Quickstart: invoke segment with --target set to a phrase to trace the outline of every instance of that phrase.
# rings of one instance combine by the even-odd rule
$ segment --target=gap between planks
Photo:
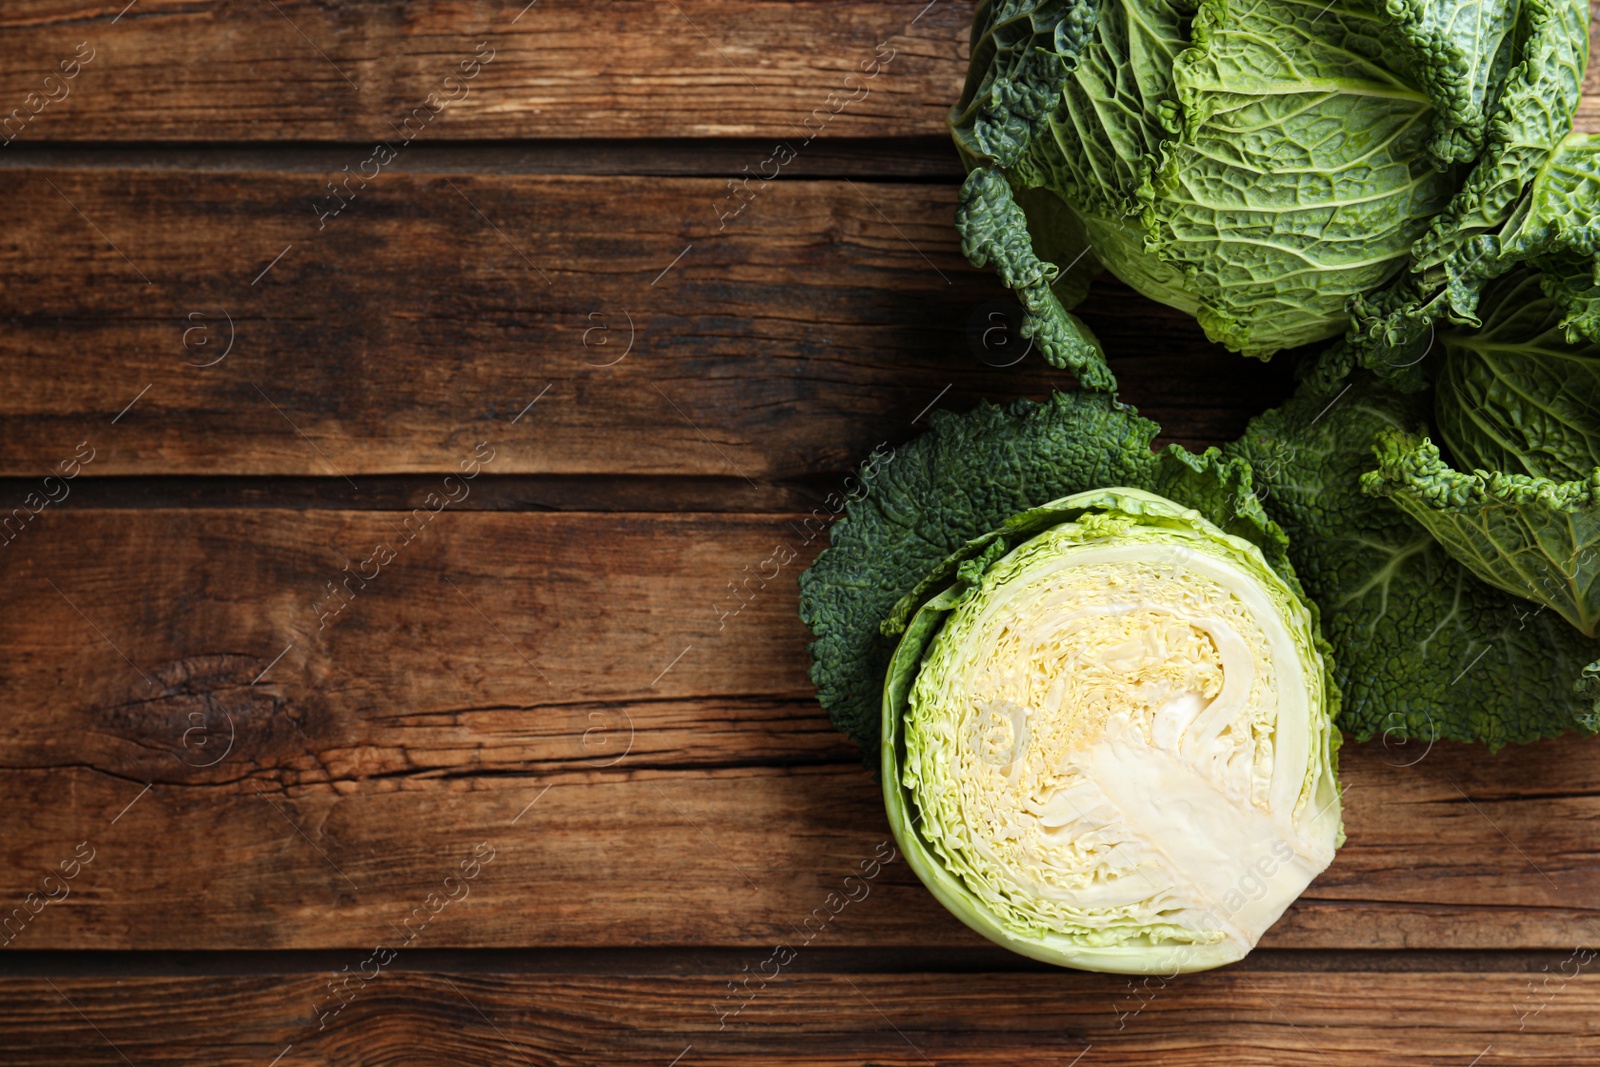
[[[312,950],[132,951],[13,950],[0,953],[0,980],[26,978],[230,976],[290,975],[336,971],[350,962],[350,949]],[[751,959],[752,948],[668,948],[544,948],[408,949],[395,969],[426,973],[586,975],[682,975],[736,972]],[[1544,973],[1557,950],[1370,950],[1261,948],[1217,974],[1291,973],[1333,973],[1488,974]],[[809,947],[786,971],[798,974],[884,974],[1075,973],[994,947]]]
[[[835,492],[848,467],[834,474],[751,484],[735,476],[657,475],[498,475],[485,472],[475,480],[471,496],[453,509],[459,511],[650,513],[734,513],[795,518],[827,505],[827,496]],[[440,486],[438,473],[362,475],[357,489],[337,476],[169,475],[119,475],[96,477],[88,472],[73,483],[70,494],[51,506],[57,510],[87,509],[258,508],[304,510],[411,511]],[[0,477],[0,500],[17,501],[39,488],[38,478]]]
[[[385,171],[411,174],[635,176],[735,178],[754,175],[754,168],[774,151],[772,138],[660,138],[637,140],[533,140],[509,142],[445,142],[412,144]],[[0,154],[0,171],[33,169],[140,170],[215,173],[299,173],[333,175],[371,150],[370,142],[240,142],[211,145],[175,143],[30,143],[19,141]],[[850,178],[865,181],[958,183],[965,175],[950,138],[941,136],[829,139],[800,152],[782,171],[785,180]]]

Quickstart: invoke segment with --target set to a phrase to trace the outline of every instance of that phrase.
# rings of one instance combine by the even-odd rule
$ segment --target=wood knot
[[[255,764],[270,761],[273,750],[291,746],[305,735],[298,714],[280,688],[260,678],[268,661],[252,656],[212,653],[168,662],[147,672],[148,682],[136,681],[129,686],[122,700],[100,710],[101,726],[149,757],[140,761],[143,772],[161,780],[183,779],[226,763]]]

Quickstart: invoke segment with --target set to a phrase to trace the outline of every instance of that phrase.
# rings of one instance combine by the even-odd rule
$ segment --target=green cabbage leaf
[[[1600,626],[1600,468],[1586,480],[1561,483],[1529,476],[1479,470],[1465,474],[1449,467],[1432,441],[1400,431],[1388,431],[1377,438],[1378,469],[1363,476],[1362,485],[1369,492],[1388,497],[1422,525],[1456,559],[1485,583],[1553,609],[1586,636],[1595,637]]]
[[[1351,302],[1355,323],[1349,337],[1359,361],[1403,389],[1422,389],[1427,383],[1425,358],[1437,344],[1440,324],[1478,328],[1487,321],[1479,306],[1495,279],[1511,274],[1539,273],[1544,295],[1560,312],[1558,324],[1568,341],[1600,340],[1600,143],[1600,137],[1551,132],[1551,149],[1524,153],[1540,159],[1535,169],[1521,156],[1493,177],[1502,184],[1493,197],[1494,212],[1480,202],[1444,216],[1429,238],[1419,241],[1411,270],[1385,291]],[[1505,203],[1514,187],[1521,196]]]
[[[1490,747],[1600,728],[1600,712],[1586,680],[1600,647],[1557,614],[1483,579],[1437,535],[1454,521],[1442,516],[1425,524],[1390,493],[1364,493],[1361,480],[1374,468],[1375,448],[1385,455],[1427,418],[1425,398],[1401,393],[1358,371],[1349,382],[1329,386],[1312,374],[1291,401],[1252,420],[1245,434],[1222,451],[1251,464],[1263,503],[1289,536],[1289,555],[1306,590],[1321,608],[1324,634],[1332,646],[1344,699],[1339,725],[1361,741],[1377,736],[1486,742]]]
[[[1429,438],[1401,430],[1388,431],[1377,439],[1378,468],[1363,476],[1364,489],[1397,503],[1482,581],[1552,609],[1589,638],[1600,632],[1600,342],[1567,339],[1574,333],[1562,303],[1543,292],[1539,275],[1523,270],[1502,278],[1485,293],[1481,329],[1453,329],[1440,334],[1434,384],[1434,422],[1456,468]]]

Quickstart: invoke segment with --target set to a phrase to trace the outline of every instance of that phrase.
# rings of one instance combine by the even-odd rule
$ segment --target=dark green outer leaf
[[[1593,734],[1600,725],[1594,704],[1575,688],[1581,673],[1600,651],[1600,645],[1578,633],[1556,614],[1479,581],[1423,528],[1389,501],[1368,497],[1360,488],[1360,476],[1373,466],[1373,444],[1382,430],[1407,430],[1423,421],[1422,400],[1384,388],[1364,375],[1343,392],[1318,390],[1312,378],[1289,403],[1254,419],[1243,437],[1223,451],[1250,461],[1265,505],[1290,537],[1289,555],[1307,591],[1321,608],[1324,633],[1334,650],[1345,701],[1339,725],[1362,741],[1379,734],[1485,742],[1491,747],[1555,736],[1573,729]]]
[[[1000,172],[983,166],[971,172],[962,187],[956,223],[965,256],[977,267],[993,264],[1003,283],[1015,291],[1027,311],[1020,333],[1034,341],[1049,364],[1071,370],[1085,388],[1103,391],[1113,390],[1116,384],[1095,337],[1085,324],[1065,310],[1052,286],[1059,274],[1057,267],[1040,259],[1034,252],[1026,218],[1013,197],[1011,188]]]
[[[1100,5],[1093,0],[979,0],[970,37],[972,44],[968,78],[961,100],[953,107],[948,121],[960,151],[973,164],[984,158],[1006,168],[1016,161],[1039,130],[1058,98],[1080,51],[1092,31]]]
[[[1029,510],[1070,495],[1094,489],[1128,487],[1150,490],[1198,511],[1224,531],[1255,543],[1292,589],[1301,590],[1285,553],[1286,536],[1269,518],[1251,491],[1252,472],[1244,462],[1224,459],[1215,449],[1197,457],[1174,445],[1158,456],[1149,449],[1159,427],[1101,393],[1058,393],[1042,406],[1022,399],[1005,410],[987,404],[964,416],[935,412],[932,430],[878,465],[869,494],[853,503],[831,532],[831,545],[800,578],[801,617],[814,633],[812,678],[835,725],[873,754],[879,741],[884,677],[899,631],[925,598],[948,586],[965,564],[1003,552],[1035,532]]]

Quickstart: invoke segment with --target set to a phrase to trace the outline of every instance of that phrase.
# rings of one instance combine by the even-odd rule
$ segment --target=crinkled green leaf
[[[1543,274],[1545,294],[1557,303],[1564,315],[1561,324],[1570,343],[1584,338],[1600,342],[1600,138],[1587,134],[1569,134],[1534,181],[1526,208],[1514,217],[1501,241],[1500,263],[1505,271],[1525,260]]]
[[[1363,494],[1359,480],[1374,464],[1373,446],[1384,430],[1406,430],[1423,422],[1425,403],[1361,377],[1359,381],[1325,392],[1311,378],[1290,402],[1253,420],[1242,438],[1223,452],[1246,459],[1256,471],[1256,492],[1290,538],[1289,555],[1305,588],[1321,609],[1323,632],[1333,647],[1345,701],[1339,725],[1363,741],[1378,734],[1486,742],[1490,747],[1554,736],[1574,728],[1591,733],[1600,728],[1600,713],[1576,685],[1586,666],[1600,656],[1600,645],[1577,632],[1556,614],[1480,581],[1423,527],[1391,502]]]
[[[1429,95],[1435,110],[1435,140],[1429,147],[1430,154],[1441,163],[1472,161],[1482,147],[1489,108],[1504,84],[1515,54],[1518,13],[1534,5],[1513,0],[1480,0],[1466,4],[1457,0],[1403,0],[1383,3],[1383,12],[1391,21],[1394,43],[1405,58],[1411,78]]]
[[[1098,342],[1089,328],[1064,308],[1052,287],[1059,274],[1057,267],[1040,259],[1034,252],[1025,217],[1004,177],[998,171],[981,167],[971,172],[962,187],[956,223],[965,255],[976,267],[992,264],[1004,284],[1015,291],[1028,311],[1020,331],[1024,338],[1031,338],[1049,363],[1071,370],[1084,387],[1101,391],[1115,389],[1115,380],[1106,364]]]
[[[981,0],[976,9],[971,36],[971,57],[966,87],[950,118],[950,126],[964,155],[971,160],[988,159],[1003,167],[1013,164],[1035,135],[1058,98],[1078,54],[1093,29],[1099,6],[1094,0]]]
[[[1485,150],[1447,210],[1442,213],[1415,250],[1412,271],[1427,272],[1448,264],[1474,236],[1501,228],[1545,161],[1571,130],[1572,117],[1580,98],[1587,38],[1583,28],[1589,12],[1585,0],[1531,0],[1519,6],[1519,34],[1526,39],[1496,104]],[[1452,5],[1465,15],[1481,9],[1475,4]],[[1502,48],[1495,56],[1510,58]]]
[[[1513,72],[1513,81],[1492,130],[1488,149],[1451,205],[1416,246],[1410,266],[1389,288],[1354,299],[1351,338],[1364,364],[1404,389],[1419,389],[1426,383],[1421,358],[1434,342],[1437,322],[1479,325],[1478,304],[1487,283],[1526,263],[1548,274],[1547,293],[1562,304],[1570,333],[1600,338],[1600,227],[1594,218],[1600,207],[1600,139],[1570,132],[1587,50],[1587,4],[1564,0],[1557,4],[1529,8],[1548,15],[1539,28],[1534,50],[1544,61],[1529,58]]]
[[[1554,610],[1586,635],[1596,636],[1600,621],[1600,348],[1596,342],[1569,343],[1563,333],[1563,309],[1543,292],[1539,275],[1520,269],[1494,282],[1483,295],[1481,330],[1453,329],[1440,334],[1442,353],[1434,389],[1435,423],[1455,466],[1429,440],[1396,430],[1378,437],[1378,467],[1362,479],[1366,491],[1389,498],[1429,530],[1451,555],[1485,582]]]
[[[1223,531],[1256,544],[1269,564],[1302,599],[1304,592],[1295,575],[1287,552],[1288,538],[1282,529],[1268,514],[1254,491],[1254,472],[1246,461],[1224,456],[1220,449],[1211,448],[1198,455],[1174,443],[1162,451],[1150,489],[1174,502],[1197,511]]]
[[[1570,343],[1563,332],[1563,309],[1541,291],[1550,279],[1520,270],[1494,283],[1485,295],[1482,308],[1483,324],[1479,330],[1455,329],[1441,332],[1435,348],[1441,351],[1434,391],[1434,426],[1445,449],[1461,470],[1485,470],[1565,481],[1587,479],[1600,464],[1600,342]]]
[[[1586,133],[1567,134],[1535,176],[1527,198],[1507,224],[1496,251],[1505,263],[1519,263],[1540,255],[1575,254],[1592,257],[1600,248],[1600,220],[1596,219],[1595,205],[1600,202],[1600,139]]]
[[[1484,582],[1554,610],[1584,634],[1594,638],[1600,625],[1600,467],[1587,480],[1562,482],[1516,474],[1478,470],[1469,474],[1451,469],[1432,442],[1401,431],[1386,431],[1377,438],[1378,469],[1363,476],[1362,487],[1370,494],[1386,497],[1419,522],[1453,557]]]
[[[1577,256],[1562,262],[1553,258],[1541,264],[1543,268],[1540,278],[1542,290],[1564,311],[1560,323],[1567,341],[1575,343],[1581,338],[1600,339],[1600,280],[1596,279],[1593,264]]]
[[[1406,69],[1402,51],[1384,42],[1405,39],[1399,25],[1358,4],[1337,1],[1325,9],[1291,0],[1265,0],[1248,4],[1204,0],[1192,28],[1192,44],[1175,62],[1173,131],[1141,196],[1148,248],[1183,276],[1207,336],[1245,354],[1259,355],[1333,336],[1345,329],[1347,300],[1383,284],[1403,267],[1411,246],[1454,193],[1452,176],[1439,170],[1428,149],[1435,138],[1436,97],[1412,75],[1432,68]],[[1463,100],[1461,122],[1470,118],[1471,106]]]
[[[1589,664],[1584,667],[1575,688],[1583,698],[1594,703],[1596,707],[1600,709],[1600,660]]]
[[[1085,216],[1094,246],[1104,243],[1104,233],[1120,230],[1137,208],[1136,193],[1148,164],[1166,134],[1162,121],[1162,105],[1170,94],[1173,62],[1187,45],[1192,6],[1179,0],[1121,0],[1105,4],[1046,123],[1008,173],[1020,186],[1049,188]]]
[[[1033,251],[1041,259],[1057,268],[1058,274],[1049,285],[1063,308],[1070,311],[1086,298],[1092,281],[1100,273],[1101,265],[1088,246],[1084,224],[1072,209],[1047,187],[1013,189],[1013,199],[1025,216]]]

